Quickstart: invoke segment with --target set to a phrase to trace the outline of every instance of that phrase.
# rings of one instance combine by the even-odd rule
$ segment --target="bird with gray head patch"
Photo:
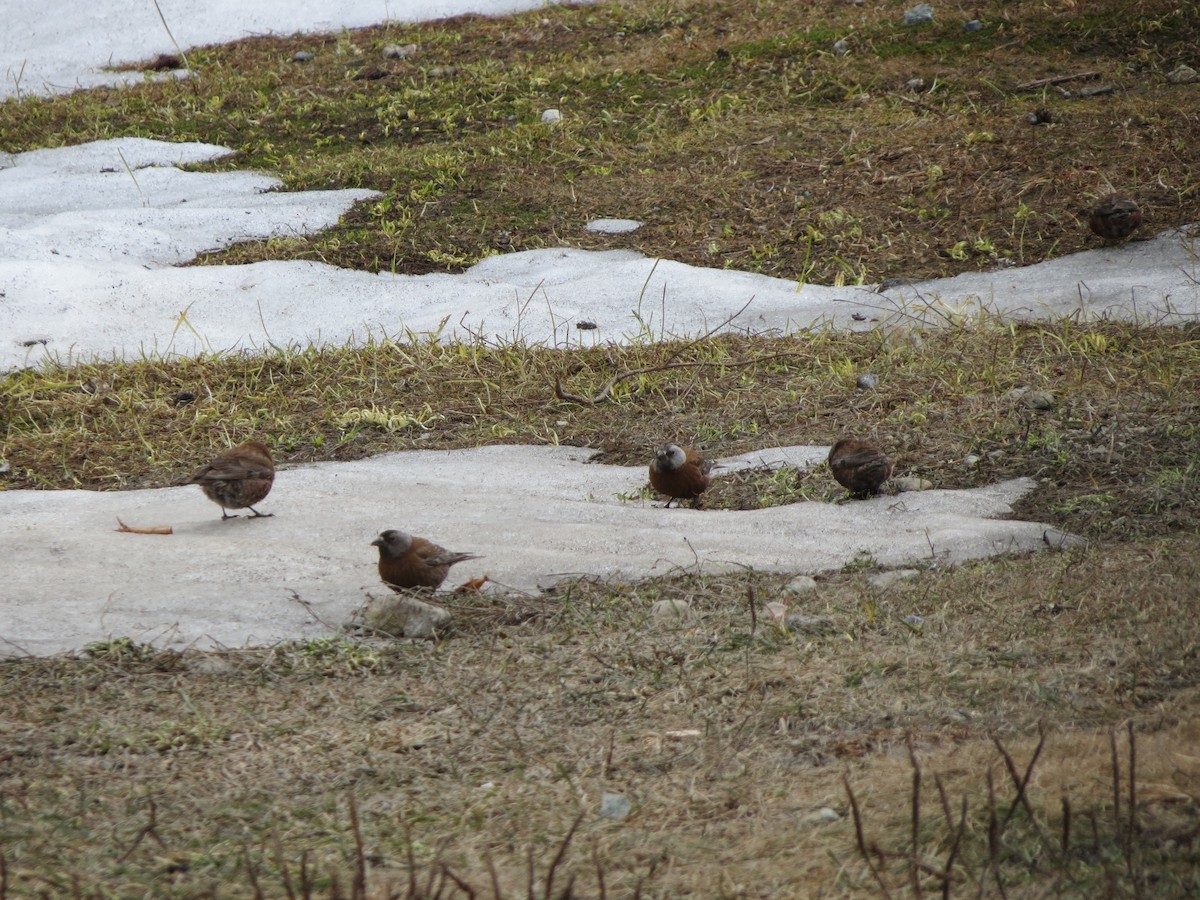
[[[713,463],[704,459],[693,449],[681,447],[674,443],[666,443],[656,450],[654,459],[649,466],[649,476],[652,488],[668,497],[667,508],[676,500],[690,499],[696,505],[700,496],[711,484]]]
[[[445,581],[452,566],[463,561],[480,558],[474,554],[453,552],[427,540],[396,529],[389,529],[382,532],[371,544],[379,548],[378,572],[383,583],[397,592],[415,589],[435,590]]]
[[[273,513],[260,513],[252,506],[266,498],[272,488],[275,472],[271,455],[266,445],[258,441],[249,441],[215,457],[211,462],[194,473],[186,484],[199,484],[208,498],[221,506],[223,520],[239,517],[227,514],[226,509],[249,509],[254,517],[271,517]]]
[[[884,482],[893,474],[893,463],[882,451],[866,441],[855,439],[841,439],[832,447],[828,459],[828,464],[835,479],[853,495],[862,496],[877,493]]]

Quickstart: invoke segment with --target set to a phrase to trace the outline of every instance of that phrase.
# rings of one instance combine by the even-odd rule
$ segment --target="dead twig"
[[[848,776],[844,775],[843,782],[851,808],[855,829],[856,842],[859,851],[885,898],[890,898],[890,893],[883,879],[871,858],[871,854],[866,845],[863,833],[861,816],[857,800],[852,790]]]
[[[1095,71],[1089,71],[1080,73],[1048,77],[1034,80],[1017,85],[1013,90],[1020,91],[1030,90],[1045,86],[1063,83],[1074,80],[1095,78],[1099,76],[1099,72]]]
[[[574,821],[561,842],[557,851],[547,870],[545,882],[545,896],[548,900],[552,900],[553,896],[552,888],[556,871],[563,860],[576,831],[584,819],[585,813],[581,812]],[[570,897],[569,893],[564,895]]]
[[[141,828],[129,849],[119,857],[118,862],[124,862],[147,836],[152,837],[164,851],[168,850],[166,843],[157,832],[157,814],[156,805],[153,797],[148,797],[149,809],[149,818],[147,823]]]
[[[119,527],[115,531],[122,533],[140,534],[151,535],[173,535],[173,530],[172,526],[157,526],[135,527],[126,525],[118,516],[117,519]]]

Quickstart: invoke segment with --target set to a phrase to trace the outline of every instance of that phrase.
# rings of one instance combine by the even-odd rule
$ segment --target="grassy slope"
[[[437,647],[326,642],[255,652],[180,657],[115,641],[75,660],[5,662],[0,726],[0,893],[229,894],[354,893],[359,884],[416,896],[448,870],[486,895],[493,867],[505,893],[559,894],[573,876],[579,896],[634,894],[756,896],[914,890],[911,846],[919,847],[925,890],[936,889],[957,829],[959,798],[970,801],[952,877],[1015,897],[1054,891],[1175,896],[1195,888],[1200,765],[1195,757],[1198,431],[1197,330],[1063,322],[1011,328],[982,320],[919,336],[809,334],[783,340],[723,338],[680,349],[656,344],[573,352],[394,339],[362,350],[16,372],[0,380],[0,450],[8,486],[121,488],[166,483],[233,437],[264,434],[284,461],[355,457],[388,449],[542,440],[586,444],[628,463],[668,435],[722,454],[861,431],[888,444],[904,470],[950,486],[1027,473],[1044,485],[1021,511],[1097,540],[1091,555],[994,561],[875,592],[861,568],[829,576],[795,610],[829,618],[830,633],[789,635],[749,619],[747,585],[760,603],[782,597],[779,579],[678,577],[639,585],[575,585],[548,600],[465,605],[454,637]],[[365,186],[386,192],[324,235],[237,246],[202,263],[294,257],[407,272],[455,271],[489,253],[545,246],[634,247],[650,254],[825,283],[945,274],[1006,263],[1026,264],[1093,245],[1076,211],[1111,185],[1136,195],[1151,230],[1200,220],[1194,147],[1200,91],[1164,82],[1200,38],[1196,10],[1178,3],[1007,4],[992,11],[939,3],[933,28],[898,29],[894,7],[766,2],[630,2],[292,39],[252,40],[188,54],[197,79],[0,105],[0,145],[9,152],[120,135],[211,141],[240,151],[222,166],[278,171],[290,189]],[[740,507],[832,497],[826,477],[783,472],[728,481],[710,505]],[[1129,829],[1127,780],[1114,793],[1108,733],[1128,720],[1138,727],[1137,831]],[[556,399],[553,380],[587,394],[618,372],[685,359],[710,365],[636,376],[596,407]],[[1024,769],[1041,721],[1050,731],[1030,787],[1031,808],[1005,818],[1015,794],[993,732]],[[1117,90],[1088,99],[1020,83],[1081,71]],[[701,617],[678,631],[644,617],[657,597],[687,597]],[[587,236],[583,221],[617,213],[648,222],[632,236]],[[604,790],[629,795],[635,814],[621,825],[594,817]],[[1054,409],[1032,413],[1005,396],[1023,384],[1055,393]],[[858,853],[844,773],[862,809],[866,838],[896,856]],[[909,741],[923,768],[922,817],[913,825]],[[843,817],[825,828],[801,825],[803,815],[826,804]],[[405,61],[379,55],[392,42],[420,45]],[[879,373],[879,391],[854,391],[855,374]],[[537,123],[548,105],[567,117],[556,131]],[[557,868],[553,858],[579,813],[584,816]],[[1045,107],[1055,124],[1029,127],[1023,116]],[[968,36],[958,24],[980,11],[986,28]],[[318,53],[312,64],[289,61],[298,48]]]

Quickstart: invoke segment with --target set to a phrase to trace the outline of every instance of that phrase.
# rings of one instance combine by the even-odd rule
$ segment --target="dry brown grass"
[[[453,448],[498,443],[558,443],[596,448],[607,462],[644,464],[663,439],[681,440],[717,457],[786,444],[830,444],[846,432],[872,436],[897,459],[898,472],[926,477],[939,487],[978,486],[1006,476],[1034,476],[1042,485],[1019,513],[1096,537],[1122,538],[1195,529],[1200,516],[1200,345],[1195,327],[1165,329],[1112,323],[1001,325],[985,322],[924,332],[916,344],[875,333],[815,331],[781,339],[727,336],[680,347],[656,343],[565,352],[524,346],[386,341],[355,350],[292,349],[261,356],[83,366],[16,373],[0,380],[0,454],[12,467],[3,477],[9,487],[119,489],[170,484],[228,445],[255,436],[265,438],[283,464],[355,458],[391,450]],[[760,472],[722,482],[705,501],[712,507],[746,508],[838,496],[826,472]],[[573,394],[592,395],[616,374],[641,367],[652,371],[622,382],[598,406],[564,401],[555,396],[556,379]],[[1054,393],[1053,409],[1030,411],[1009,393],[1024,386]],[[879,374],[878,389],[858,390],[856,374]],[[653,370],[679,361],[697,363],[696,368]]]
[[[746,585],[763,602],[781,596],[779,576],[678,577],[645,584],[567,584],[525,624],[499,627],[485,616],[469,617],[444,644],[363,644],[340,640],[224,654],[158,653],[120,642],[96,646],[82,658],[4,662],[5,756],[2,765],[4,855],[11,889],[184,896],[226,894],[250,866],[269,897],[297,884],[302,853],[319,894],[330,895],[333,873],[348,895],[358,855],[348,804],[353,800],[369,895],[407,894],[411,852],[420,885],[443,865],[487,896],[490,859],[506,897],[523,894],[531,859],[540,886],[573,820],[582,819],[556,875],[561,889],[573,878],[575,896],[598,897],[597,865],[612,896],[630,896],[641,878],[643,896],[857,896],[877,889],[858,851],[844,777],[857,797],[867,841],[901,856],[871,863],[898,893],[906,892],[911,788],[910,742],[925,776],[919,858],[937,868],[951,845],[933,778],[940,775],[956,819],[964,795],[970,810],[954,877],[964,889],[980,880],[991,897],[997,877],[1013,896],[1071,895],[1107,882],[1110,896],[1131,896],[1153,876],[1158,896],[1184,896],[1196,873],[1200,777],[1194,750],[1200,646],[1186,623],[1200,597],[1199,540],[1188,536],[1086,556],[1015,559],[926,574],[882,593],[868,587],[862,570],[829,576],[793,609],[832,621],[827,635],[786,634],[761,619],[752,635]],[[1129,772],[1124,722],[1134,723],[1138,742],[1136,838],[1130,845],[1114,830],[1107,733],[1118,730],[1121,772]],[[1038,722],[1049,732],[1027,793],[1039,823],[1016,811],[993,852],[987,838],[989,809],[1004,817],[1016,794],[992,738],[998,738],[1023,774]],[[697,618],[679,628],[646,617],[654,599],[691,600]],[[620,823],[598,817],[602,793],[629,797],[634,813]],[[1063,795],[1072,803],[1075,842],[1059,857]],[[803,818],[825,806],[840,820],[816,826]],[[990,770],[996,801],[986,801]]]

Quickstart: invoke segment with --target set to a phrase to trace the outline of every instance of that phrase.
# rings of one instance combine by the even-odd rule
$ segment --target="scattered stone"
[[[1030,409],[1039,410],[1051,409],[1057,404],[1054,395],[1048,391],[1033,390],[1027,386],[1022,386],[1006,393],[1003,398],[1009,401],[1021,404]]]
[[[1046,410],[1053,409],[1056,404],[1056,400],[1053,394],[1047,391],[1033,391],[1031,390],[1022,396],[1021,401],[1023,405],[1030,409],[1037,410]]]
[[[556,125],[560,123],[562,119],[562,114],[557,108],[551,108],[543,111],[541,115],[541,120],[544,124],[551,125]]]
[[[392,44],[387,45],[382,49],[382,54],[385,58],[396,59],[405,59],[417,53],[418,45],[414,43],[404,45]]]
[[[836,624],[828,617],[794,614],[786,616],[784,623],[784,627],[787,631],[798,634],[821,635],[829,635],[838,632]]]
[[[897,492],[915,492],[929,490],[933,489],[934,485],[930,480],[921,478],[914,476],[903,476],[890,479],[889,483]]]
[[[1165,76],[1168,82],[1174,84],[1189,84],[1196,83],[1200,78],[1200,74],[1194,69],[1187,65],[1181,64]]]
[[[309,62],[315,59],[315,54],[308,51],[297,51],[292,57],[292,61],[300,63]]]
[[[928,24],[932,22],[934,10],[932,6],[925,3],[921,3],[905,11],[902,20],[902,24],[906,26],[913,26],[917,25]]]
[[[800,575],[793,578],[785,587],[786,592],[793,595],[802,595],[811,593],[817,590],[818,585],[815,579],[810,576],[804,575]]]
[[[632,804],[624,795],[615,793],[604,793],[601,797],[599,816],[615,821],[624,820],[632,812]]]
[[[849,47],[848,42],[844,38],[836,41],[832,46],[832,50],[835,55],[839,57],[843,57],[847,54]]]
[[[634,232],[644,224],[637,220],[613,218],[602,218],[589,221],[585,227],[587,231],[595,233],[621,234]]]
[[[915,630],[919,630],[923,629],[924,619],[921,615],[908,615],[903,618],[903,622]]]
[[[983,26],[982,20],[974,19],[964,22],[962,27],[964,32],[973,32],[982,30]]]
[[[439,629],[444,629],[450,622],[450,614],[444,609],[407,594],[394,594],[385,596],[371,596],[361,615],[361,624],[373,632],[395,637],[431,639],[436,638]]]
[[[655,602],[650,609],[650,617],[659,621],[677,621],[691,619],[693,614],[689,601],[680,599],[663,599]]]
[[[1085,550],[1089,547],[1086,539],[1057,529],[1046,529],[1043,534],[1043,539],[1047,546],[1056,551]]]
[[[876,574],[868,578],[868,584],[877,589],[885,589],[898,582],[915,579],[922,573],[917,569],[905,568]]]
[[[996,449],[987,453],[987,457],[989,461],[996,462],[1004,456],[1004,451],[1000,449]]]
[[[426,75],[431,78],[445,78],[452,77],[458,73],[458,66],[448,65],[436,65],[431,67],[427,70]]]
[[[1090,86],[1080,89],[1079,96],[1083,98],[1087,98],[1112,93],[1114,89],[1111,85],[1102,85]]]
[[[964,458],[963,462],[964,468],[971,469],[977,467],[981,461],[981,457],[975,454],[970,454]]]
[[[1050,111],[1044,108],[1040,108],[1031,112],[1026,115],[1026,120],[1030,125],[1049,124],[1053,122],[1053,117]]]
[[[880,380],[878,375],[871,373],[866,373],[858,376],[856,382],[858,389],[868,390],[877,388]]]
[[[823,807],[803,815],[797,823],[802,826],[818,826],[839,821],[841,817],[837,812],[828,807]]]
[[[787,603],[775,601],[767,603],[763,607],[764,618],[781,627],[785,627],[785,620],[788,607]]]
[[[924,78],[919,77],[915,77],[908,80],[905,85],[906,89],[913,92],[921,92],[925,90],[927,86],[927,83]]]
[[[11,471],[11,464],[5,459],[0,459],[0,475],[7,474]]]

